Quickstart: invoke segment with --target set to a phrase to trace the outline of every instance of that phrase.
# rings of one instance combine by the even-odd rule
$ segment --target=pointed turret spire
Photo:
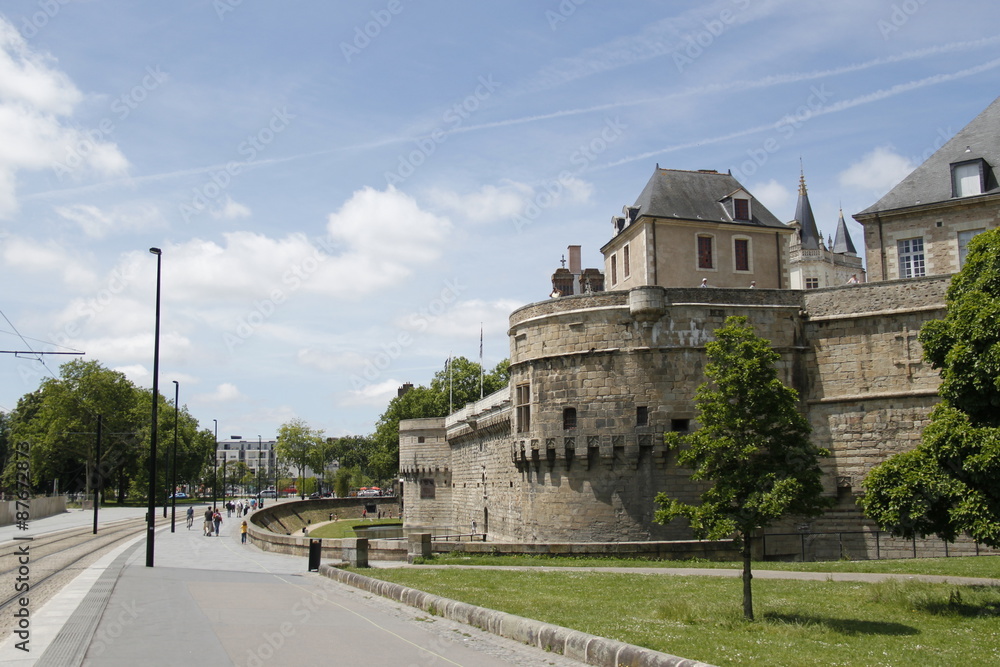
[[[795,219],[800,223],[800,234],[801,246],[806,249],[818,249],[820,244],[820,237],[809,201],[805,182],[804,173],[800,167],[800,176],[799,195],[795,215]]]
[[[835,254],[845,254],[856,255],[857,252],[847,228],[841,207],[837,228],[836,235],[832,250]]]

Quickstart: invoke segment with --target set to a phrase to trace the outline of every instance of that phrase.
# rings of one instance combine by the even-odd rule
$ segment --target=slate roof
[[[957,199],[953,197],[950,164],[981,158],[991,167],[988,171],[984,194],[962,198],[967,199],[1000,193],[995,171],[1000,165],[1000,98],[996,98],[988,107],[877,202],[853,217],[863,216],[893,210]]]
[[[857,254],[857,252],[847,228],[842,209],[841,208],[835,238],[833,245],[832,250],[835,254]]]
[[[691,171],[663,169],[657,165],[652,176],[635,202],[635,207],[639,208],[637,216],[647,216],[735,224],[743,226],[787,228],[758,200],[751,195],[751,221],[734,221],[722,203],[738,190],[746,190],[731,174],[712,171]]]
[[[801,246],[806,249],[818,249],[821,238],[817,227],[808,197],[805,183],[804,174],[800,174],[800,179],[799,194],[796,207],[795,216],[795,220],[799,222],[800,226],[800,234]]]

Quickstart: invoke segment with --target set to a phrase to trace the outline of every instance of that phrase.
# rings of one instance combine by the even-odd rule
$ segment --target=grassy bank
[[[351,538],[358,537],[354,530],[354,526],[361,526],[368,527],[378,525],[401,525],[400,519],[384,519],[365,520],[359,519],[345,519],[326,524],[317,528],[310,530],[309,536],[317,538]]]
[[[757,661],[770,665],[1000,665],[1000,588],[928,584],[912,581],[873,584],[760,580],[754,582],[756,622],[743,622],[739,579],[575,572],[543,572],[526,568],[521,572],[454,569],[364,570],[365,574],[451,598],[718,665],[734,665]]]
[[[753,562],[753,568],[788,571],[883,573],[904,574],[919,574],[1000,579],[1000,555],[972,557],[932,558],[860,561],[796,562]],[[651,567],[674,568],[742,568],[742,563],[695,560],[653,560],[610,558],[582,558],[558,556],[506,556],[472,555],[460,552],[449,554],[440,554],[425,562],[434,564],[455,565],[492,565],[538,567]]]

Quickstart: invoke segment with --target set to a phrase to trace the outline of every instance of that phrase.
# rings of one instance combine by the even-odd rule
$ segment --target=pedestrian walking
[[[213,517],[215,536],[219,536],[220,531],[220,527],[222,523],[222,517],[220,513],[216,507]]]
[[[213,514],[211,506],[208,506],[205,511],[204,516],[203,535],[207,536],[211,536],[213,527]]]
[[[247,540],[248,528],[248,524],[246,520],[244,520],[241,525],[241,544],[245,544]]]

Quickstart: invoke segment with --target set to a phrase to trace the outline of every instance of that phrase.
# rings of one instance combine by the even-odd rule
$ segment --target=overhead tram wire
[[[48,366],[43,359],[43,355],[57,354],[70,355],[81,355],[85,353],[79,351],[65,352],[42,352],[33,350],[27,338],[20,333],[11,321],[1,309],[0,314],[14,332],[20,339],[28,349],[27,351],[16,351],[0,350],[0,353],[8,353],[13,354],[19,358],[28,358],[19,356],[22,354],[33,355],[38,358],[33,360],[37,360],[55,380],[57,377]]]

